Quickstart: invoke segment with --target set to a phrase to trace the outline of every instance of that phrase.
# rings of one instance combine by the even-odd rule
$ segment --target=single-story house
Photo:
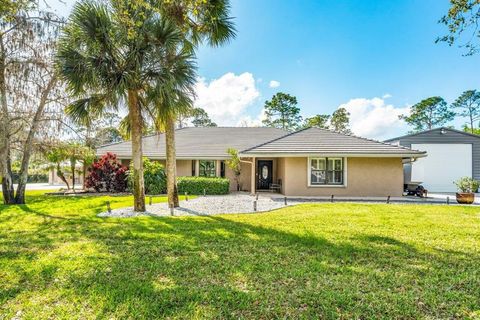
[[[421,182],[424,187],[431,192],[456,192],[456,187],[453,182],[465,176],[480,180],[480,136],[446,127],[443,127],[390,139],[385,142],[414,149],[428,152],[428,157],[419,159],[417,161],[405,163],[404,170],[404,175],[405,183],[414,182]]]
[[[272,183],[281,185],[280,193],[289,196],[401,196],[403,192],[403,162],[407,159],[415,159],[426,156],[425,152],[390,144],[316,128],[308,128],[291,133],[276,128],[256,127],[198,127],[176,129],[177,176],[190,176],[225,177],[231,180],[231,191],[236,189],[233,172],[225,165],[225,160],[229,159],[228,148],[233,148],[239,151],[241,159],[241,168],[240,183],[243,190],[253,193],[264,190],[268,191]],[[152,160],[165,161],[165,138],[164,133],[143,137],[143,154]],[[102,146],[97,149],[97,156],[110,152],[115,153],[124,164],[128,164],[131,158],[131,142],[122,142]]]

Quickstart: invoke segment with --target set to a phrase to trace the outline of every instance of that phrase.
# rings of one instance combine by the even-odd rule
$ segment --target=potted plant
[[[479,182],[469,177],[464,177],[454,182],[460,192],[456,192],[456,199],[458,203],[463,204],[471,204],[474,202],[475,196],[475,191],[478,190],[479,186]]]

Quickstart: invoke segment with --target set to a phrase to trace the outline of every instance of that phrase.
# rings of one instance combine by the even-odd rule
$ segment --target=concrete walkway
[[[443,200],[445,203],[448,197],[450,200],[455,202],[456,197],[455,193],[434,193],[430,194],[429,192],[428,196],[434,199],[436,199]],[[474,203],[480,205],[480,193],[476,193]]]

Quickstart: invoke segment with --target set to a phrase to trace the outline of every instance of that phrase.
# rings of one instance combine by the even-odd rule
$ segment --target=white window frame
[[[347,187],[348,173],[347,166],[347,162],[348,162],[346,157],[338,157],[332,156],[334,157],[322,156],[315,156],[313,157],[308,157],[307,160],[307,175],[308,187],[317,188],[343,188]],[[311,181],[311,160],[314,159],[327,159],[325,158],[334,159],[342,159],[343,167],[343,184],[312,184]],[[326,161],[326,165],[328,168],[328,164]]]

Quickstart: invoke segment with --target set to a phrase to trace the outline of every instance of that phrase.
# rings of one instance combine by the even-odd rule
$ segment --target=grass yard
[[[480,209],[476,207],[431,206],[423,205],[307,204],[262,214],[227,215],[206,217],[156,218],[149,217],[122,219],[96,217],[97,213],[105,210],[106,197],[46,197],[37,192],[29,192],[29,205],[17,206],[0,206],[0,319],[23,318],[61,318],[65,319],[116,318],[319,318],[480,318]],[[130,205],[131,197],[109,197],[113,208]]]

